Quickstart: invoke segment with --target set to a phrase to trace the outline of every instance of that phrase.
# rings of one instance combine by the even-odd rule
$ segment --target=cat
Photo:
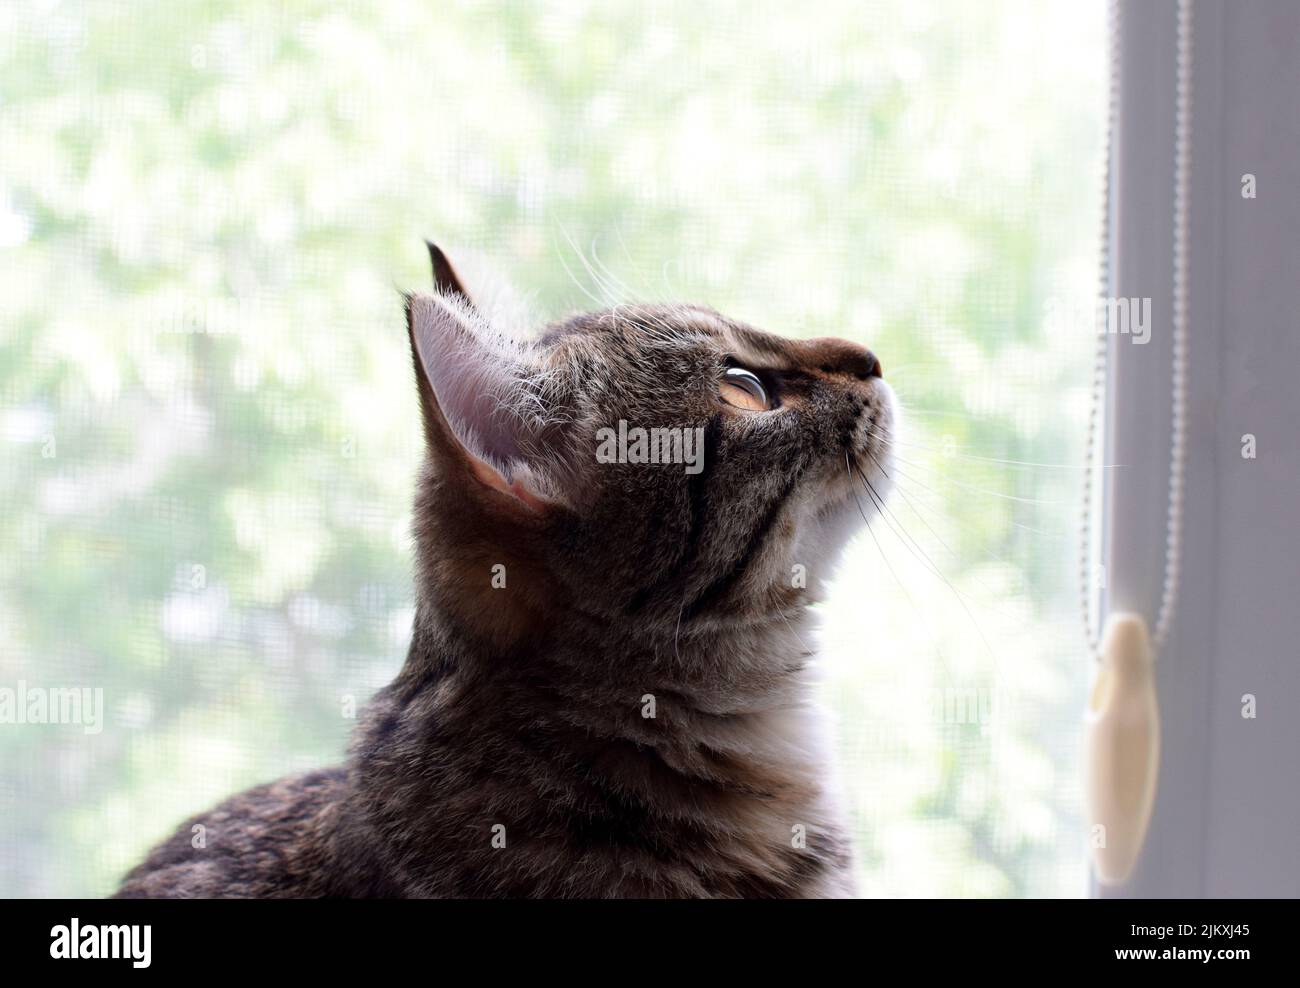
[[[475,303],[443,252],[430,243],[435,293],[405,295],[406,318],[426,447],[415,496],[416,611],[406,664],[360,717],[346,765],[261,785],[189,820],[124,878],[119,897],[839,897],[855,895],[850,847],[809,678],[810,605],[821,596],[841,547],[885,493],[897,404],[871,351],[841,339],[786,340],[696,305],[625,305],[568,319],[525,341],[501,332]],[[694,472],[681,442],[665,442],[654,463],[641,440],[657,427],[667,436],[699,438]],[[625,437],[618,456],[596,456],[601,432]],[[201,849],[190,843],[199,824],[206,835]]]

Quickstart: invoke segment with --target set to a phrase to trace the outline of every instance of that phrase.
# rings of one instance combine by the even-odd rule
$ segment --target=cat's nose
[[[838,373],[851,375],[861,380],[883,376],[882,366],[879,360],[869,349],[853,342],[837,338],[819,338],[808,341],[808,345],[812,350],[816,366],[824,373]]]

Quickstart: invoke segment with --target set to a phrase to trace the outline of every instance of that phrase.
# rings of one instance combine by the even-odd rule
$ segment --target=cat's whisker
[[[604,274],[608,282],[619,289],[621,298],[632,298],[639,297],[641,293],[636,291],[614,273],[601,259],[598,252],[598,238],[593,237],[591,248],[592,261]]]
[[[599,297],[591,292],[578,278],[569,267],[562,251],[557,251],[561,263],[570,279],[597,307],[603,309],[609,307],[618,300],[609,290],[587,260],[583,252],[562,222],[557,220],[557,224],[564,238],[594,283],[597,290],[602,293],[603,297]]]
[[[943,495],[913,478],[906,478],[899,475],[895,480],[895,489],[901,493],[904,489],[903,481],[912,484],[918,485],[919,489],[914,488],[910,491],[912,504],[933,513],[935,517],[942,518],[947,516],[945,501]],[[1046,537],[1053,537],[1048,533],[1008,518],[1009,523],[1028,532]]]
[[[997,658],[973,613],[964,600],[965,594],[954,586],[937,568],[922,547],[912,539],[915,551],[919,553],[916,557],[953,593],[955,598],[966,613],[989,654],[996,664]],[[886,525],[892,529],[887,519],[893,517],[882,499],[859,466],[857,470],[858,476],[875,502],[882,518],[886,519]],[[911,538],[910,534],[906,532],[894,517],[901,533]]]
[[[1072,540],[1075,536],[1064,533],[1049,533],[1023,524],[1009,519],[1011,525],[1022,530],[1044,539],[1058,539],[1062,541]]]
[[[904,584],[897,574],[884,551],[882,546],[873,529],[857,494],[853,492],[854,501],[864,522],[865,527],[876,546],[879,554],[886,567],[915,612],[919,615],[922,613]],[[846,465],[851,482],[853,478],[853,469],[849,451],[845,450]]]
[[[930,512],[937,518],[949,517],[950,513],[943,495],[913,478],[905,478],[900,475],[896,480],[895,488],[901,492],[905,489],[904,483],[915,485],[909,491],[912,503]],[[1071,537],[1062,532],[1052,533],[1010,518],[1006,521],[1014,527],[1043,538],[1064,540]]]
[[[946,458],[950,457],[971,461],[1010,466],[1073,470],[1084,469],[1080,464],[1050,463],[999,458],[959,452],[957,447],[950,449],[940,449],[928,445],[880,437],[881,442],[895,448],[904,447],[930,452]],[[1102,464],[1098,469],[1109,469],[1122,465],[1118,464]]]
[[[663,284],[663,290],[659,289],[651,278],[647,278],[642,269],[635,260],[622,234],[621,227],[617,225],[614,230],[621,251],[629,266],[637,274],[635,296],[653,303],[670,304],[671,300],[683,297],[683,293],[677,290],[669,281],[667,274],[672,258],[665,259],[660,269],[660,280]]]
[[[912,372],[918,369],[926,369],[936,367],[946,367],[946,364],[939,362],[915,362],[911,363],[898,365],[891,364],[889,370],[889,375],[891,380],[906,373]]]
[[[680,297],[682,293],[673,285],[669,275],[669,269],[673,259],[669,258],[664,260],[661,266],[660,274],[665,293],[665,297],[670,298]]]
[[[614,229],[614,234],[618,241],[619,246],[632,271],[636,273],[638,282],[644,283],[641,270],[634,259],[622,234],[621,229],[621,225],[616,225]],[[653,298],[653,291],[643,293],[647,298]],[[637,295],[643,294],[638,290]]]
[[[900,485],[895,488],[897,492],[904,502],[912,512],[938,542],[955,560],[960,561],[961,557],[938,533],[929,523],[919,510],[913,505],[912,500],[908,498]],[[991,599],[997,599],[997,593],[990,587],[977,577],[973,577],[976,583],[981,587],[990,595]],[[866,454],[887,477],[889,476],[884,469],[877,458],[876,459],[868,450]],[[1010,567],[1012,564],[1008,563],[1006,559],[991,554],[989,558],[996,562]],[[1008,613],[1003,611],[995,606],[993,609],[998,611],[1008,618],[1013,617]],[[893,515],[895,521],[901,530],[903,526],[900,519]],[[863,481],[869,482],[864,474],[862,474]],[[954,592],[960,592],[953,588],[949,582],[950,588],[954,589]],[[916,540],[912,538],[913,543],[916,544]]]
[[[963,483],[935,469],[916,462],[910,462],[905,465],[911,468],[923,470],[934,475],[937,479],[971,493],[1032,505],[1060,505],[1060,501],[1046,499],[1030,498],[988,490]],[[895,468],[899,475],[917,483],[921,483],[918,479],[910,475],[902,468],[903,462],[896,460]]]
[[[598,307],[603,309],[607,307],[607,303],[592,293],[578,278],[569,266],[562,253],[557,251],[560,262],[566,273],[575,286],[585,295]]]
[[[632,293],[628,292],[617,280],[608,276],[600,269],[598,260],[593,264],[596,258],[595,249],[596,241],[594,237],[590,248],[593,260],[589,260],[586,255],[579,250],[579,257],[588,273],[598,286],[610,306],[617,304],[621,299],[627,299]]]
[[[893,520],[898,529],[896,532],[893,526],[889,526],[894,533],[906,544],[904,537],[911,540],[916,549],[920,553],[917,557],[930,572],[942,581],[955,593],[960,593],[946,578],[920,546],[903,528],[896,517],[889,510],[883,499],[859,466],[857,470],[857,476],[864,485],[873,502],[876,506],[881,517],[886,519],[887,526],[889,518]]]
[[[929,409],[919,407],[903,401],[902,404],[908,417],[935,416],[941,416],[977,421],[983,416],[973,415],[968,415],[962,412],[949,410]],[[904,396],[895,389],[897,397],[901,400]]]

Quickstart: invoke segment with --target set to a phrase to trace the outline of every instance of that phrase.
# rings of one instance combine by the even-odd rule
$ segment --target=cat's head
[[[420,603],[489,647],[507,649],[557,633],[557,626],[631,629],[647,638],[772,621],[814,599],[847,537],[873,513],[887,486],[896,405],[873,353],[843,339],[786,340],[695,305],[626,305],[550,325],[533,339],[519,339],[494,326],[474,304],[444,256],[432,246],[436,291],[407,297],[407,316],[428,451],[415,504]]]

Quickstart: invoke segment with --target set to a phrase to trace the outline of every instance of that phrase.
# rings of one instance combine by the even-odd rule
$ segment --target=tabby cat
[[[818,897],[853,895],[852,862],[809,678],[810,604],[818,599],[842,545],[885,492],[895,405],[876,358],[860,345],[838,339],[787,340],[694,305],[628,305],[568,319],[525,341],[503,331],[473,302],[443,253],[430,244],[436,293],[407,296],[406,316],[427,450],[415,496],[416,574],[414,635],[402,670],[364,710],[346,764],[253,788],[188,821],[126,876],[122,897]],[[203,825],[205,847],[191,846],[195,825]],[[659,435],[659,456],[642,440]]]

